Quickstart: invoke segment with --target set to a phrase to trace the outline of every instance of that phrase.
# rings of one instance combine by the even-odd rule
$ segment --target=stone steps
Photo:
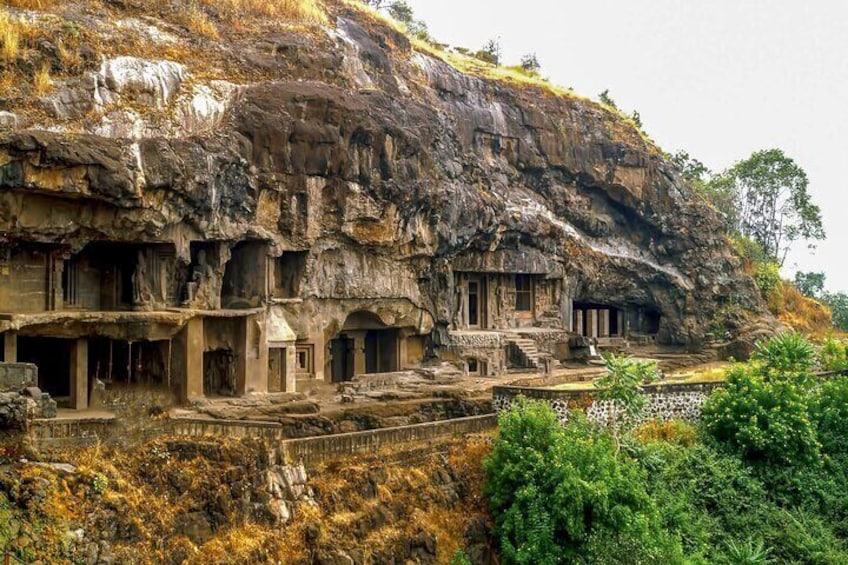
[[[514,348],[520,353],[519,357],[524,361],[524,367],[529,368],[538,369],[541,365],[540,359],[542,355],[536,344],[532,339],[521,337],[517,334],[510,333],[505,335],[508,345]]]

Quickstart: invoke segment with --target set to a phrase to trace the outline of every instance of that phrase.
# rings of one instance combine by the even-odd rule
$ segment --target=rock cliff
[[[0,238],[9,245],[20,241],[63,244],[75,251],[96,240],[173,242],[179,256],[188,259],[190,240],[269,240],[274,251],[309,250],[301,296],[319,299],[400,299],[430,314],[434,328],[447,328],[451,319],[451,269],[554,273],[564,278],[563,291],[574,300],[646,307],[663,313],[659,339],[671,343],[700,344],[719,308],[730,303],[756,317],[767,316],[757,292],[722,234],[720,217],[697,196],[659,151],[617,113],[590,101],[539,86],[466,74],[369,13],[348,2],[326,2],[326,25],[256,25],[255,29],[221,24],[215,37],[202,37],[166,17],[164,9],[126,0],[92,8],[90,3],[65,3],[48,13],[18,11],[16,16],[62,29],[33,41],[29,67],[55,69],[51,89],[31,89],[0,100],[6,132],[0,141]],[[78,59],[72,68],[59,55],[67,25],[77,26]]]

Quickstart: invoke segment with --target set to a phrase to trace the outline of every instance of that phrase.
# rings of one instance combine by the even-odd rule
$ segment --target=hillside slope
[[[577,301],[638,306],[662,312],[659,340],[671,343],[700,344],[719,308],[731,304],[758,319],[768,317],[758,293],[724,238],[717,214],[698,198],[656,148],[618,114],[592,102],[538,86],[463,74],[440,58],[414,46],[406,35],[350,2],[329,2],[316,13],[280,12],[285,18],[272,22],[262,14],[280,3],[233,2],[93,1],[12,3],[44,8],[41,12],[13,8],[4,25],[16,29],[25,48],[4,63],[7,94],[0,102],[0,120],[8,131],[0,141],[0,232],[4,241],[60,242],[78,250],[91,240],[172,242],[185,255],[189,240],[268,239],[277,250],[309,249],[305,293],[316,298],[402,298],[431,315],[438,337],[451,321],[449,269],[559,273],[565,277],[564,292]]]

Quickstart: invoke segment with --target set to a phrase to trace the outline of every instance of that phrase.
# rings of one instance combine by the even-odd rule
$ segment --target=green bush
[[[726,545],[726,555],[725,562],[728,565],[765,565],[773,562],[769,556],[771,549],[766,547],[761,540],[755,541],[749,539],[744,542],[729,541]]]
[[[800,375],[808,375],[816,365],[816,351],[813,345],[803,336],[796,332],[786,332],[777,335],[767,340],[761,341],[756,344],[752,359],[761,362],[768,373],[768,378],[794,377]]]
[[[748,461],[783,465],[815,462],[819,457],[819,448],[815,428],[809,417],[809,394],[798,378],[774,378],[779,374],[754,365],[738,365],[727,374],[725,387],[714,392],[705,402],[702,412],[702,423],[707,432],[718,441],[736,450]]]
[[[815,423],[818,439],[822,446],[823,451],[828,454],[848,454],[848,378],[842,377],[824,383],[819,387],[811,404],[811,417]]]
[[[547,403],[520,401],[510,410],[499,416],[499,435],[484,463],[486,478],[484,493],[489,500],[505,562],[523,564],[550,564],[579,562],[582,558],[596,564],[613,557],[608,551],[603,558],[597,554],[601,540],[615,540],[615,546],[627,552],[629,563],[680,562],[680,545],[663,533],[655,507],[646,493],[644,472],[636,462],[625,456],[617,456],[613,440],[609,434],[589,427],[577,414],[567,426],[562,426]]]
[[[819,357],[821,368],[826,371],[841,371],[848,370],[848,343],[829,337],[824,342],[819,352]]]
[[[766,261],[758,264],[757,269],[754,275],[754,280],[763,297],[767,297],[771,292],[779,288],[781,284],[781,280],[779,272],[779,263]]]

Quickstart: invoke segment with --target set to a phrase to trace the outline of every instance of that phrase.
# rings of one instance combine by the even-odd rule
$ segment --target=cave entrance
[[[67,398],[71,396],[70,381],[72,368],[71,349],[75,340],[58,338],[19,336],[17,340],[17,361],[23,363],[34,363],[38,369],[38,385],[41,390],[48,393],[54,398]]]
[[[262,304],[266,297],[266,285],[268,250],[268,244],[264,242],[250,241],[245,241],[237,244],[231,248],[231,259],[226,263],[222,286],[222,307],[229,309],[238,309],[255,308]]]
[[[572,331],[582,336],[594,338],[624,337],[624,310],[614,306],[591,302],[573,302]]]
[[[97,379],[110,388],[126,387],[130,385],[156,388],[167,386],[170,381],[171,344],[169,340],[147,341],[130,341],[105,338],[90,338],[88,346],[88,379]]]
[[[370,374],[374,373],[393,372],[398,370],[398,331],[395,329],[385,329],[381,330],[370,330],[365,333],[365,373]]]
[[[332,381],[339,382],[352,379],[356,374],[368,374],[398,371],[400,366],[400,332],[398,328],[387,326],[376,314],[365,311],[357,311],[348,316],[338,337],[330,341]]]
[[[235,367],[235,356],[231,349],[215,349],[210,351],[205,351],[203,355],[203,383],[204,395],[208,397],[222,396],[233,397],[237,395],[237,377]]]
[[[331,366],[331,374],[332,382],[339,382],[350,381],[354,375],[354,366],[355,348],[354,339],[344,334],[340,334],[337,338],[331,340],[330,344]]]

